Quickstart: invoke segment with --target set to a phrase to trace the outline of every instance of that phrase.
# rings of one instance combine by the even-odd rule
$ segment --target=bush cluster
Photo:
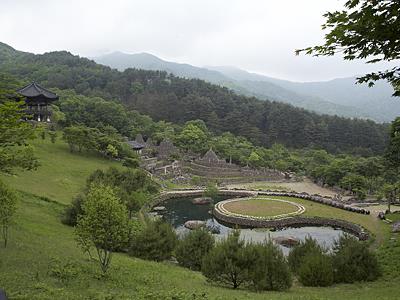
[[[304,256],[299,268],[297,271],[299,281],[305,286],[319,286],[323,287],[325,286],[329,286],[333,284],[333,268],[331,256],[328,255],[320,251],[315,251],[317,252],[307,254]]]
[[[207,230],[203,229],[199,229],[191,231],[180,240],[176,249],[175,254],[177,260],[179,264],[192,270],[198,271],[201,269],[202,261],[205,255],[207,255],[214,246],[215,241],[213,237]]]
[[[334,278],[335,282],[351,283],[359,281],[372,281],[377,279],[380,275],[380,270],[376,256],[370,251],[365,243],[361,243],[354,238],[348,235],[343,235],[339,240],[334,247],[333,263],[334,267]]]
[[[335,244],[333,250],[329,253],[313,239],[309,237],[291,250],[287,259],[283,254],[280,248],[270,240],[260,244],[247,243],[241,238],[239,230],[234,230],[226,239],[216,243],[210,233],[204,229],[200,229],[189,232],[178,241],[175,233],[170,225],[159,221],[153,221],[135,235],[131,241],[130,254],[137,257],[145,259],[159,261],[171,258],[174,255],[181,266],[201,272],[210,281],[235,288],[242,286],[256,290],[284,291],[290,288],[292,284],[292,275],[293,273],[304,286],[329,286],[335,283],[350,283],[358,281],[371,281],[377,279],[380,273],[376,257],[368,248],[367,244],[347,235],[342,236]]]
[[[202,267],[202,272],[209,280],[217,282],[237,288],[242,285],[248,286],[258,290],[277,290],[277,291],[289,289],[292,283],[292,280],[288,264],[281,250],[271,241],[267,241],[262,244],[249,244],[240,239],[239,231],[234,230],[224,241],[219,243],[204,257]]]
[[[380,269],[375,254],[370,251],[367,244],[359,241],[355,238],[349,235],[342,235],[334,245],[332,253],[327,253],[327,251],[318,245],[316,241],[310,238],[306,238],[306,240],[291,250],[288,259],[291,270],[297,275],[300,282],[306,286],[329,286],[335,283],[351,283],[359,281],[372,281],[378,278],[380,274]]]
[[[131,238],[129,253],[132,256],[148,260],[162,261],[171,258],[173,250],[174,250],[177,244],[177,237],[174,230],[170,224],[158,220],[156,221],[148,221],[145,227],[141,230],[135,233]]]
[[[82,205],[92,184],[101,184],[109,186],[113,188],[119,199],[126,207],[128,211],[129,219],[131,219],[133,215],[139,211],[142,206],[146,203],[151,195],[158,192],[158,186],[147,174],[147,173],[140,169],[118,169],[113,166],[106,170],[97,169],[88,177],[85,189],[73,199],[71,205],[66,208],[61,218],[62,223],[71,226],[75,226],[77,222],[77,216],[83,213]]]
[[[117,130],[111,126],[104,126],[103,129],[87,127],[83,125],[74,125],[63,128],[63,138],[68,144],[71,152],[76,152],[74,151],[82,152],[82,150],[97,152],[109,158],[125,158],[137,159],[137,156],[130,146],[125,142],[123,137],[119,134]]]

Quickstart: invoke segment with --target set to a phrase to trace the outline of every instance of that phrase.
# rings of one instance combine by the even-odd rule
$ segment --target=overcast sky
[[[0,0],[0,40],[19,50],[37,53],[42,53],[57,50],[66,50],[82,56],[95,56],[115,51],[131,53],[148,52],[167,60],[192,64],[197,66],[218,65],[228,65],[279,78],[300,81],[328,80],[333,78],[350,76],[385,67],[389,65],[367,65],[362,62],[343,62],[340,57],[320,58],[293,55],[295,49],[317,44],[323,42],[323,33],[320,28],[323,21],[322,13],[342,8],[344,0],[157,0],[29,0]]]

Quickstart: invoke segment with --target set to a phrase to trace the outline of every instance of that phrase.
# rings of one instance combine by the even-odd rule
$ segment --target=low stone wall
[[[334,219],[330,219],[318,217],[293,217],[285,218],[274,220],[266,220],[250,218],[235,216],[227,215],[218,210],[219,209],[213,208],[213,214],[216,219],[228,224],[237,225],[244,227],[259,228],[268,228],[281,229],[287,227],[316,226],[326,226],[340,228],[347,232],[355,235],[361,240],[367,240],[369,236],[368,232],[362,227],[356,224],[342,220]]]
[[[213,168],[217,169],[228,170],[235,170],[240,171],[240,166],[234,164],[214,162],[210,162],[197,160],[195,161],[194,161],[187,163],[187,165],[207,169]]]
[[[362,208],[350,206],[335,200],[331,198],[324,197],[317,195],[310,195],[306,193],[283,192],[269,191],[258,191],[258,195],[277,196],[292,197],[309,200],[315,202],[337,208],[357,213],[370,215],[370,211]]]

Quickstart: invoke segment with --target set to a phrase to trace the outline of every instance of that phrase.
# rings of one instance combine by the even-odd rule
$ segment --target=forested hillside
[[[362,154],[381,153],[386,145],[387,135],[387,125],[378,124],[367,120],[354,120],[333,116],[319,115],[285,104],[267,101],[261,101],[257,99],[238,95],[230,90],[200,80],[179,78],[165,72],[130,69],[120,72],[66,52],[54,52],[38,55],[17,51],[4,44],[0,44],[0,67],[3,72],[7,72],[25,81],[37,81],[49,88],[56,87],[62,89],[75,89],[77,93],[92,96],[100,96],[106,99],[120,101],[130,108],[151,116],[156,120],[164,120],[177,123],[183,123],[189,120],[202,119],[210,129],[217,133],[228,131],[247,138],[255,144],[269,146],[275,143],[281,143],[289,147],[296,148],[312,147],[323,148],[331,152],[340,152],[345,151]]]
[[[387,122],[391,121],[400,114],[400,103],[392,97],[393,89],[389,83],[379,81],[372,89],[365,85],[355,85],[356,78],[344,78],[321,82],[294,82],[270,77],[227,66],[216,66],[198,67],[188,64],[166,61],[147,53],[130,54],[119,52],[115,52],[94,58],[95,62],[123,71],[128,68],[165,71],[179,77],[200,79],[229,88],[242,95],[249,96],[254,96],[262,100],[268,100],[286,103],[322,114],[336,115],[346,117],[368,118],[380,122]]]

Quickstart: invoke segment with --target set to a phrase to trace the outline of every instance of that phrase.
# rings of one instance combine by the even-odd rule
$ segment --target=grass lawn
[[[201,274],[176,266],[171,263],[156,263],[131,258],[124,254],[115,254],[108,278],[101,278],[97,264],[90,260],[77,248],[73,235],[73,229],[60,223],[58,217],[64,206],[27,194],[21,194],[15,224],[11,229],[10,243],[6,249],[0,247],[0,287],[7,291],[11,299],[176,299],[270,299],[293,300],[326,299],[338,300],[349,299],[357,300],[398,299],[399,273],[398,264],[393,252],[388,252],[383,248],[384,258],[388,257],[385,265],[392,273],[373,283],[362,283],[350,285],[338,285],[328,288],[307,288],[296,285],[287,292],[268,292],[258,293],[215,286],[205,280]],[[400,242],[396,240],[396,247],[388,247],[387,250],[400,249]]]
[[[229,212],[258,217],[269,217],[295,212],[299,209],[294,205],[286,202],[274,201],[270,201],[263,199],[248,199],[250,200],[235,201],[224,204],[224,208]]]
[[[391,214],[387,214],[385,215],[386,219],[388,219],[394,222],[396,221],[400,221],[400,213],[389,213]]]
[[[120,167],[121,163],[103,158],[103,157],[89,153],[70,153],[68,145],[59,138],[55,144],[52,144],[49,139],[44,140],[40,139],[36,139],[33,144],[35,147],[35,154],[39,159],[41,165],[36,171],[19,172],[15,175],[7,176],[1,176],[0,179],[16,189],[37,195],[46,197],[64,204],[70,203],[72,198],[77,194],[84,185],[87,177],[95,170],[99,168],[105,169],[111,166]]]

